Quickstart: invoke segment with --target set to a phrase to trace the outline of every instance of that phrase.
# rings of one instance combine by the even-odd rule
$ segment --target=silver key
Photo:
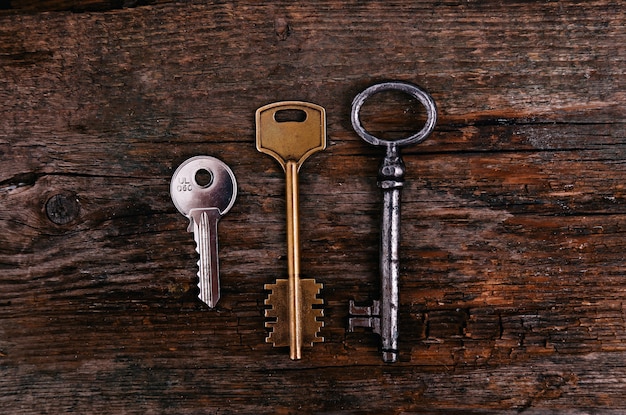
[[[196,243],[196,250],[199,254],[198,268],[199,288],[199,298],[211,308],[215,307],[220,297],[217,224],[220,218],[229,211],[235,202],[237,191],[237,185],[235,177],[231,169],[221,161],[213,157],[207,156],[196,156],[185,161],[176,170],[171,181],[170,188],[171,197],[177,209],[190,220],[188,231],[193,232]]]
[[[378,186],[383,190],[383,207],[381,229],[380,262],[381,284],[381,301],[374,301],[371,307],[356,306],[351,299],[349,310],[350,317],[348,330],[353,331],[355,327],[368,327],[381,336],[382,342],[382,354],[384,362],[396,362],[398,357],[398,339],[399,277],[400,266],[399,259],[400,224],[400,195],[404,180],[405,167],[400,154],[400,147],[422,142],[433,130],[436,122],[437,114],[435,103],[427,93],[414,85],[402,82],[386,82],[371,86],[356,96],[352,104],[351,120],[354,129],[361,138],[371,145],[386,147],[386,154],[379,171]],[[385,140],[377,138],[366,131],[360,120],[360,110],[366,100],[376,93],[389,90],[401,91],[418,99],[426,109],[427,119],[425,126],[415,134],[409,137],[397,140]]]

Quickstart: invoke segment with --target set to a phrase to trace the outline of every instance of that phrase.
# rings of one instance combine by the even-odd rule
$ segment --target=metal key
[[[210,307],[214,308],[220,297],[217,224],[220,218],[230,210],[236,200],[237,186],[235,176],[229,167],[221,161],[213,157],[207,156],[196,156],[185,161],[176,170],[171,181],[170,188],[171,197],[177,209],[190,220],[188,231],[193,232],[196,245],[196,250],[199,254],[198,269],[199,284],[199,298]]]
[[[256,113],[256,144],[258,151],[270,155],[280,163],[286,173],[288,280],[278,279],[275,284],[266,284],[264,288],[271,291],[265,303],[272,307],[265,310],[265,318],[275,318],[275,321],[266,321],[266,328],[273,328],[266,340],[276,347],[290,346],[290,359],[300,359],[302,344],[308,344],[312,346],[314,342],[322,342],[324,337],[318,337],[318,333],[324,322],[317,320],[323,316],[323,310],[312,306],[323,304],[323,300],[316,297],[324,286],[313,279],[300,279],[299,205],[298,184],[298,172],[303,162],[314,153],[326,148],[325,110],[320,106],[305,102],[290,101],[270,104],[258,109]],[[304,114],[304,120],[277,120],[279,114],[291,112]]]
[[[380,167],[378,177],[378,185],[383,191],[383,206],[381,228],[380,261],[381,285],[381,301],[374,301],[371,307],[356,306],[351,299],[349,310],[350,317],[348,331],[353,332],[355,327],[368,327],[381,336],[382,342],[382,354],[384,362],[395,362],[398,358],[398,340],[399,276],[400,266],[399,259],[400,231],[400,201],[401,191],[404,181],[405,167],[400,154],[400,147],[422,142],[433,131],[436,121],[437,113],[434,101],[426,92],[411,84],[402,82],[386,82],[371,86],[356,96],[352,104],[351,120],[353,128],[359,136],[369,144],[386,147],[386,154]],[[397,140],[385,140],[377,138],[365,130],[360,119],[360,110],[365,101],[376,93],[389,90],[401,91],[414,97],[425,107],[427,114],[427,121],[422,129],[409,137]]]

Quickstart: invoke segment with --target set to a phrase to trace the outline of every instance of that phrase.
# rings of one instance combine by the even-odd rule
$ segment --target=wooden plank
[[[624,124],[626,16],[622,3],[603,0],[584,2],[328,2],[171,3],[104,12],[21,14],[15,10],[0,18],[0,391],[0,403],[9,413],[338,413],[619,413],[624,411],[626,342],[623,274],[626,222],[624,187],[626,144]],[[381,197],[374,178],[383,152],[362,142],[349,126],[350,102],[357,93],[374,82],[388,79],[412,81],[427,89],[437,101],[440,119],[433,135],[421,145],[403,150],[408,179],[403,193],[400,362],[389,366],[380,361],[378,338],[365,332],[346,333],[348,299],[366,302],[378,298],[378,225]],[[310,100],[327,108],[330,147],[308,160],[301,173],[302,261],[304,273],[325,284],[325,343],[305,350],[303,361],[290,362],[286,351],[264,343],[263,285],[286,275],[284,177],[277,163],[254,149],[254,111],[263,104],[286,99]],[[219,223],[223,296],[213,311],[196,299],[194,242],[169,197],[169,181],[176,166],[198,153],[216,156],[232,166],[240,185],[236,205]],[[391,94],[370,105],[364,115],[372,131],[393,129],[397,136],[419,127],[420,107],[408,99]]]

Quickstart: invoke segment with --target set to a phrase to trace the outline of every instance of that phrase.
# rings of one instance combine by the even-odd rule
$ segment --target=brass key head
[[[256,110],[256,145],[258,151],[270,155],[278,161],[285,171],[288,162],[296,162],[298,171],[303,162],[311,155],[326,148],[326,118],[324,108],[318,105],[306,102],[294,101],[284,101],[266,105]],[[289,111],[303,114],[303,119],[292,120],[292,119],[281,120],[280,113],[289,113]]]

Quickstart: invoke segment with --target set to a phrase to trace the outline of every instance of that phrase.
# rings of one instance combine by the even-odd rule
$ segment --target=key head
[[[182,163],[174,173],[170,186],[170,192],[174,204],[181,214],[189,218],[192,209],[202,209],[217,208],[222,216],[226,214],[235,202],[237,191],[237,183],[233,172],[227,165],[218,159],[210,156],[195,156]]]
[[[369,87],[357,95],[353,100],[351,114],[351,120],[353,128],[358,135],[365,141],[375,146],[400,147],[419,143],[426,139],[434,129],[437,118],[437,112],[435,103],[431,96],[425,91],[415,85],[405,82],[393,81],[375,84]],[[381,139],[372,135],[364,128],[360,119],[360,112],[363,105],[366,101],[374,95],[380,92],[394,90],[403,92],[414,97],[425,107],[427,115],[427,119],[426,123],[422,129],[411,136],[403,138],[399,140],[389,140]]]
[[[285,101],[266,105],[256,110],[256,142],[257,150],[263,153],[268,154],[275,158],[285,170],[288,161],[296,162],[298,170],[306,159],[311,155],[326,148],[326,118],[324,108],[315,104],[297,101]],[[291,118],[281,119],[280,114],[290,114],[297,114]]]

